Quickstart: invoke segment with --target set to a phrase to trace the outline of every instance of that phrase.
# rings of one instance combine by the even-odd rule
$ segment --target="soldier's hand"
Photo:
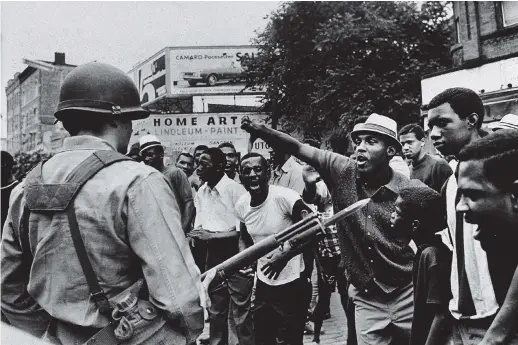
[[[308,165],[304,165],[302,168],[302,174],[303,180],[306,185],[313,185],[315,184],[321,180],[321,176],[319,174],[312,166]]]

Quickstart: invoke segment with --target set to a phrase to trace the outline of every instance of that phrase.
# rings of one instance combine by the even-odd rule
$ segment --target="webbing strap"
[[[77,166],[70,174],[62,185],[46,185],[42,183],[41,169],[35,169],[35,172],[30,176],[29,183],[34,182],[28,186],[27,205],[22,216],[21,241],[23,246],[27,248],[32,260],[32,254],[30,250],[29,237],[29,217],[31,211],[66,211],[68,220],[70,232],[77,255],[82,269],[87,281],[90,290],[91,296],[102,314],[111,314],[112,309],[104,292],[100,286],[96,275],[90,262],[78,224],[74,206],[74,201],[75,197],[87,181],[104,168],[116,162],[132,159],[112,150],[104,150],[95,152]],[[46,200],[52,201],[45,205]],[[59,194],[60,190],[65,195]],[[61,186],[67,186],[67,188],[61,188]],[[38,195],[38,191],[43,193]]]

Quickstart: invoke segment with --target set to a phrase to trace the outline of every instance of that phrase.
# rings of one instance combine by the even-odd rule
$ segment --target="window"
[[[514,1],[503,1],[502,4],[502,13],[503,25],[504,27],[513,25],[518,24],[518,2]]]
[[[461,34],[459,18],[460,17],[456,17],[455,20],[455,37],[456,43],[460,43],[461,41]]]

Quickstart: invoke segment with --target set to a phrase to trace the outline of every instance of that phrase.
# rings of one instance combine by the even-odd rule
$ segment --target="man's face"
[[[241,180],[245,188],[252,194],[256,193],[258,194],[263,193],[267,190],[269,178],[268,173],[268,169],[265,163],[261,157],[250,157],[241,162]]]
[[[212,176],[213,177],[217,175],[218,175],[218,171],[217,167],[212,161],[212,159],[210,155],[205,153],[202,153],[199,159],[199,162],[198,167],[196,170],[199,177],[204,181],[210,181]]]
[[[176,163],[176,167],[182,170],[188,177],[191,176],[194,170],[194,159],[188,156],[182,155],[180,155],[177,162]]]
[[[407,159],[414,159],[418,158],[424,144],[424,140],[418,140],[415,135],[415,133],[407,133],[409,134],[404,134],[400,136],[400,141],[402,145],[402,151],[404,155]]]
[[[157,169],[163,164],[163,160],[164,152],[162,147],[158,146],[154,146],[149,148],[142,151],[141,155],[145,164],[153,167]]]
[[[196,166],[198,166],[200,157],[202,153],[206,151],[204,150],[196,150],[194,153],[194,161]]]
[[[285,159],[286,153],[279,149],[276,150],[270,149],[269,152],[271,159],[274,165],[278,165],[284,163]]]
[[[238,164],[238,157],[237,153],[234,148],[228,147],[222,147],[221,150],[225,155],[226,157],[226,164],[225,171],[228,175],[228,173],[233,173],[237,170]]]
[[[390,158],[388,151],[389,147],[379,135],[368,133],[358,133],[354,139],[355,147],[355,152],[358,171],[364,173],[372,173],[389,164]]]
[[[458,153],[470,140],[471,132],[469,128],[467,119],[462,119],[454,112],[449,103],[445,103],[437,107],[429,110],[428,115],[430,132],[430,136],[435,147],[438,150],[444,155],[457,155]]]
[[[456,207],[458,212],[464,213],[466,222],[479,225],[475,238],[479,240],[482,246],[486,248],[493,237],[498,236],[505,238],[514,234],[506,233],[502,231],[517,231],[516,226],[517,216],[512,207],[512,196],[511,192],[502,191],[484,176],[483,165],[483,161],[468,161],[466,162],[460,162],[458,182],[458,190],[462,195],[460,200]]]

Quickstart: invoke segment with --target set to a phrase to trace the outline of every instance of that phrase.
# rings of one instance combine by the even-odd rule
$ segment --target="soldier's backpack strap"
[[[79,261],[89,287],[91,296],[102,314],[111,314],[112,309],[106,296],[99,283],[88,256],[80,231],[76,216],[74,205],[74,199],[86,182],[104,168],[114,163],[132,159],[114,151],[108,150],[104,150],[95,152],[78,165],[70,174],[62,184],[42,184],[42,164],[40,163],[27,177],[27,184],[25,192],[26,203],[28,212],[24,212],[22,223],[22,227],[27,226],[21,233],[27,233],[27,238],[22,241],[22,247],[24,241],[28,244],[28,219],[31,212],[66,212],[69,223],[70,232]]]

